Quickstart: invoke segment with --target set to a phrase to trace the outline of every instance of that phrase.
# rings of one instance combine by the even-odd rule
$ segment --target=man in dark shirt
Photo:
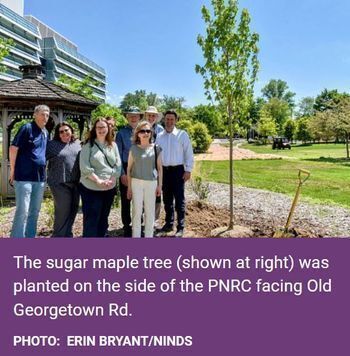
[[[45,126],[49,118],[50,110],[48,106],[44,105],[37,105],[34,110],[34,121],[26,124],[21,127],[15,137],[10,147],[10,184],[14,184],[16,200],[16,210],[11,233],[11,237],[35,237],[37,227],[37,223],[44,191],[46,175],[45,169],[46,163],[45,153],[46,149],[48,135]]]
[[[130,200],[127,199],[127,188],[128,184],[127,177],[127,166],[129,153],[132,142],[133,131],[136,127],[143,115],[143,114],[138,107],[130,107],[124,114],[128,120],[128,124],[117,132],[116,142],[119,150],[119,154],[122,161],[122,170],[120,180],[121,206],[121,211],[124,234],[125,237],[131,237],[131,225],[130,204]]]

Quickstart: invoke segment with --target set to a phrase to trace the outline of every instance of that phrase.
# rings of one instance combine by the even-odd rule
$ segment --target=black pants
[[[120,179],[120,185],[119,183],[121,198],[121,212],[122,222],[124,230],[130,230],[130,234],[131,232],[131,215],[130,208],[131,202],[127,197],[127,187],[122,184]],[[127,163],[123,162],[123,166],[125,174],[127,173]]]
[[[108,227],[108,219],[109,215],[114,199],[116,192],[115,188],[105,191],[99,191],[91,190],[80,184],[79,188],[82,200],[83,222],[83,237],[103,237],[106,235]]]
[[[78,185],[75,183],[61,183],[50,187],[53,196],[54,204],[54,227],[52,237],[73,237],[72,228],[73,224],[78,211],[79,203],[79,196]]]
[[[163,167],[163,198],[166,217],[165,216],[165,221],[167,225],[174,225],[174,199],[175,201],[175,208],[177,215],[177,229],[184,229],[185,211],[185,196],[184,192],[185,188],[185,183],[183,178],[184,172],[184,168],[182,164],[178,166],[170,167]]]

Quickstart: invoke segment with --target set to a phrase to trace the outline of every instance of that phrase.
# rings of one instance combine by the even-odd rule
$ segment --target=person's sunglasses
[[[151,130],[147,129],[142,129],[138,131],[140,132],[138,133],[145,134],[145,133],[150,134],[151,132]]]
[[[67,132],[71,129],[67,128],[66,129],[60,130],[59,131],[60,134]]]

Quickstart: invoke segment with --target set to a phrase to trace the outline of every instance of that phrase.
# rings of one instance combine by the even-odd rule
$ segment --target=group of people
[[[161,234],[173,231],[175,226],[175,210],[177,215],[176,237],[182,237],[184,232],[185,212],[185,183],[190,179],[194,161],[191,142],[187,133],[175,127],[179,118],[175,110],[169,110],[164,113],[164,127],[159,124],[163,116],[153,105],[144,112],[133,106],[124,112],[128,124],[119,130],[115,138],[115,120],[111,117],[96,119],[83,144],[75,137],[73,127],[67,122],[59,123],[55,128],[52,140],[48,139],[48,133],[45,127],[51,114],[47,105],[38,105],[34,111],[34,120],[22,126],[14,138],[10,147],[10,174],[9,183],[14,185],[16,200],[16,210],[10,237],[35,237],[38,219],[46,181],[52,193],[54,204],[54,218],[53,237],[73,237],[72,229],[78,211],[80,198],[82,203],[83,221],[83,237],[108,237],[109,216],[119,182],[121,201],[121,215],[123,227],[123,237],[154,237],[155,221],[159,220],[162,196],[165,210],[165,225],[157,231]]]

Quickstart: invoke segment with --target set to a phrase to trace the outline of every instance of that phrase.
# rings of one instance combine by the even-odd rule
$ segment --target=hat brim
[[[122,113],[125,115],[130,114],[134,114],[142,116],[145,114],[142,112],[129,111],[127,112]]]
[[[156,122],[158,122],[156,123],[160,122],[163,117],[163,114],[159,112],[157,113],[149,111],[145,111],[144,114],[145,116],[147,113],[152,114],[156,114],[157,116]]]

